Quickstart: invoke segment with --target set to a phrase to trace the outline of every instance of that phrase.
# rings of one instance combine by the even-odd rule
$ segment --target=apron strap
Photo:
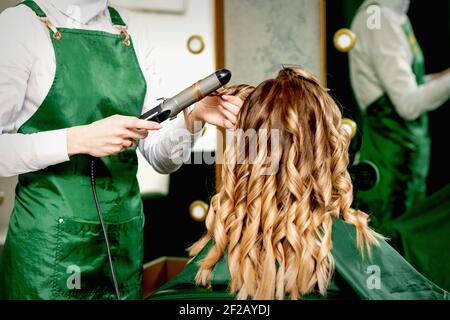
[[[47,17],[45,13],[35,1],[31,0],[27,0],[18,4],[17,6],[20,5],[25,5],[29,7],[30,9],[34,11],[37,16],[41,18],[45,18]]]
[[[108,6],[108,9],[110,14],[111,20],[114,26],[121,26],[125,27],[126,25],[125,23],[116,9],[113,8]]]
[[[131,38],[129,33],[128,32],[128,28],[127,26],[121,17],[117,10],[111,7],[108,7],[108,8],[113,26],[120,31],[121,34],[125,36],[122,42],[125,46],[130,46],[131,44]]]
[[[27,0],[20,2],[17,6],[21,5],[25,5],[29,7],[32,11],[33,10],[38,17],[43,18],[48,17],[45,13],[35,1],[31,0]],[[108,7],[108,8],[111,18],[113,25],[117,26],[121,26],[125,27],[126,25],[117,10],[111,7]]]
[[[33,11],[34,11],[37,16],[46,26],[52,33],[54,39],[58,40],[58,41],[62,39],[62,35],[52,23],[45,13],[35,1],[31,0],[27,0],[18,4],[18,5],[22,5],[22,4],[27,6]]]

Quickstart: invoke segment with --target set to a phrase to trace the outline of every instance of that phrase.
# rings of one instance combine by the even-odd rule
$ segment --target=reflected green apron
[[[373,190],[357,192],[357,202],[355,206],[371,214],[373,226],[380,232],[395,239],[395,233],[392,228],[393,220],[425,198],[426,182],[429,166],[430,142],[428,132],[428,116],[424,114],[414,121],[409,121],[400,117],[388,96],[384,94],[367,108],[364,120],[362,146],[360,153],[360,160],[368,160],[372,162],[379,168],[380,178],[378,185]],[[424,57],[415,37],[409,20],[402,26],[411,46],[411,50],[414,56],[412,69],[420,86],[424,81]]]
[[[35,172],[20,175],[16,193],[15,207],[11,217],[8,233],[0,264],[0,297],[12,299],[114,299],[115,295],[108,263],[106,248],[92,194],[89,176],[89,156],[78,155],[63,163]],[[61,38],[50,29],[56,60],[56,74],[50,91],[36,113],[19,129],[20,133],[27,134],[88,124],[115,114],[138,116],[141,112],[146,91],[146,83],[138,63],[131,40],[126,44],[126,34],[117,35],[104,32],[60,28]],[[137,167],[136,149],[96,160],[97,190],[109,237],[113,259],[122,296],[126,299],[140,299],[143,259],[143,228],[144,220],[139,189],[136,177]],[[46,17],[44,13],[33,0],[21,3],[32,9],[38,17]],[[118,26],[125,25],[118,13],[113,8],[109,8],[113,25]]]
[[[372,246],[371,259],[366,255],[362,257],[356,245],[356,234],[354,226],[348,224],[342,220],[334,220],[332,234],[333,244],[332,253],[335,263],[335,271],[333,279],[328,288],[327,296],[322,296],[317,292],[304,297],[302,299],[359,299],[382,300],[450,300],[450,294],[437,286],[418,272],[391,247],[384,241],[380,241],[380,247]],[[205,247],[185,268],[177,277],[167,283],[148,298],[153,300],[198,299],[236,299],[227,289],[230,279],[230,275],[227,262],[227,255],[223,256],[212,272],[211,279],[211,288],[195,287],[195,277],[198,270],[198,263],[205,257],[212,245],[210,241]]]

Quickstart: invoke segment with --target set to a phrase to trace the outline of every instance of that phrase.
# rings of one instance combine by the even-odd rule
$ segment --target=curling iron
[[[172,98],[166,99],[159,105],[140,116],[140,119],[161,123],[169,118],[173,118],[184,109],[201,100],[229,82],[231,78],[231,72],[226,69],[222,69],[199,81],[182,91]]]

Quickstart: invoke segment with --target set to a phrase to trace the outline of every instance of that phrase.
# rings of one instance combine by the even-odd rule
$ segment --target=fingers
[[[158,130],[162,128],[162,127],[159,123],[140,119],[135,117],[124,116],[120,116],[117,119],[122,126],[129,129],[137,129],[154,130]]]
[[[227,129],[233,129],[234,131],[234,124],[232,123],[228,120],[224,118],[223,121],[223,127],[225,127]]]
[[[243,100],[236,96],[224,95],[220,97],[225,101],[235,105],[241,108],[243,104]]]
[[[239,98],[237,97],[224,95],[222,100],[219,106],[219,108],[224,117],[225,117],[224,122],[224,126],[229,129],[234,129],[237,119],[237,117],[243,104],[243,101]]]
[[[147,138],[148,134],[149,134],[147,130],[133,129],[125,129],[121,131],[121,137],[124,138],[139,139],[143,139]]]
[[[131,129],[137,129],[154,130],[158,130],[162,128],[161,124],[155,122],[144,120],[138,119],[136,118],[131,120],[129,125],[128,128]]]
[[[123,150],[122,151],[135,146],[138,143],[133,139],[124,139],[122,143]]]
[[[227,102],[222,101],[221,104],[222,107],[231,113],[236,116],[239,114],[241,107],[237,105]]]
[[[237,120],[237,116],[231,112],[227,109],[220,105],[219,108],[219,109],[225,118],[227,120],[232,123],[233,127]]]
[[[111,155],[120,153],[124,151],[137,145],[137,141],[133,139],[123,139],[115,141],[115,143],[110,146],[110,149],[108,153],[109,154]]]

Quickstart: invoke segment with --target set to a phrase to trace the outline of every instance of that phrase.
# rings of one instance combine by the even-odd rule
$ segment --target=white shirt
[[[56,69],[55,56],[48,30],[31,9],[24,5],[6,9],[0,16],[0,37],[1,41],[0,60],[0,176],[11,176],[43,169],[69,160],[67,149],[67,129],[56,130],[31,134],[17,134],[18,130],[38,109],[49,91],[54,78]],[[163,129],[151,133],[147,139],[140,141],[139,148],[141,152],[158,173],[171,173],[181,166],[183,155],[191,148],[199,133],[193,135],[186,129],[182,113],[177,119],[163,123]],[[77,28],[89,30],[97,30],[118,34],[117,30],[112,26],[106,0],[35,0],[56,27]],[[162,79],[157,72],[157,52],[152,45],[150,37],[144,27],[134,23],[132,14],[122,10],[118,10],[127,25],[133,40],[138,61],[146,79],[148,90],[142,112],[156,106]]]
[[[356,35],[357,39],[355,47],[350,52],[350,73],[352,86],[360,107],[364,110],[371,104],[385,93],[387,93],[399,115],[408,120],[414,120],[425,112],[431,111],[442,105],[450,96],[450,74],[435,80],[431,80],[422,85],[417,85],[416,79],[412,69],[413,56],[406,36],[401,26],[406,22],[409,1],[401,0],[366,0],[354,19],[351,29]],[[367,23],[373,13],[365,11],[370,3],[378,3],[380,7],[380,28],[370,29]]]

